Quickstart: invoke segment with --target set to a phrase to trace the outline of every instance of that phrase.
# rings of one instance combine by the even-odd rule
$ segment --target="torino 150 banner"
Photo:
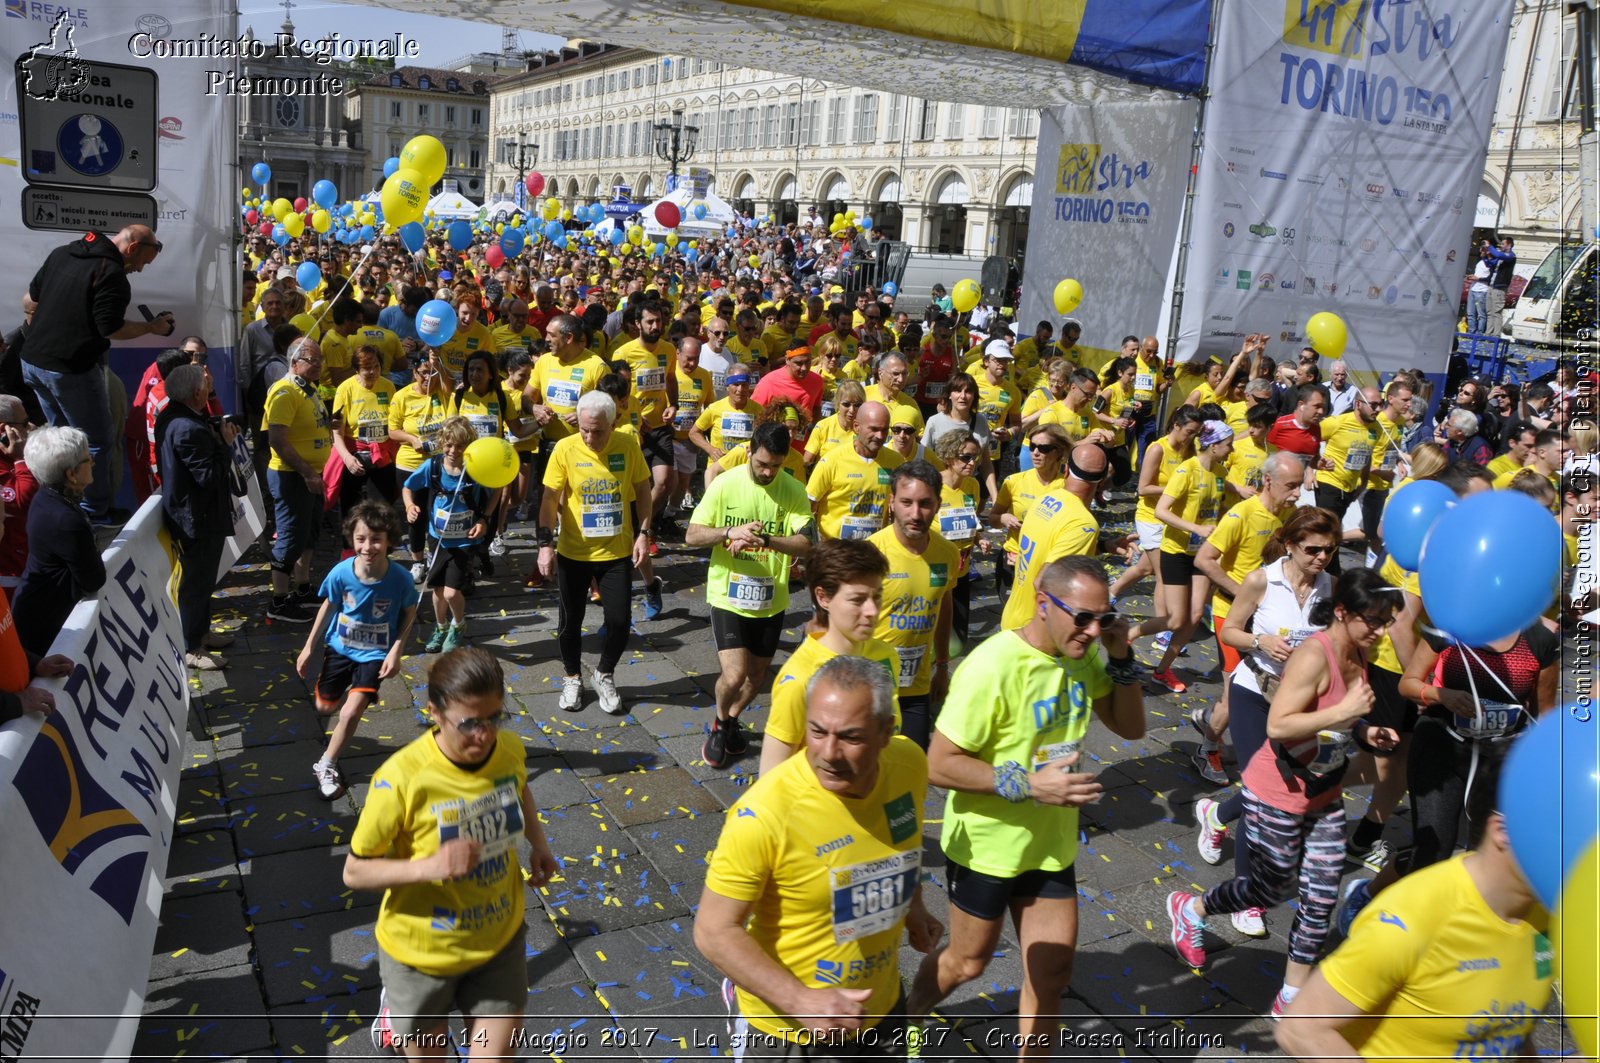
[[[1416,367],[1442,373],[1457,318],[1463,276],[1472,264],[1467,246],[1512,10],[1511,0],[1262,0],[1223,4],[1214,64],[1177,356],[1179,362],[1234,352],[1249,332],[1272,335],[1268,353],[1280,359],[1301,347],[1309,315],[1325,309],[1343,316],[1351,336],[1345,357],[1355,371]]]
[[[1193,100],[1157,100],[1148,102],[1078,105],[1047,109],[1042,114],[1018,336],[1031,336],[1039,320],[1052,320],[1059,338],[1062,317],[1053,305],[1054,288],[1063,278],[1076,278],[1084,288],[1083,303],[1069,314],[1084,326],[1079,346],[1082,363],[1096,367],[1118,350],[1122,335],[1153,332],[1165,290],[1180,220],[1197,105]]]

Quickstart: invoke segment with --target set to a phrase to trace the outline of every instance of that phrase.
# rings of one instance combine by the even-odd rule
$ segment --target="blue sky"
[[[477,51],[499,52],[502,28],[485,23],[396,12],[361,6],[296,0],[291,13],[297,37],[313,40],[331,32],[347,38],[365,39],[398,33],[421,44],[421,54],[413,63],[426,66],[442,66],[458,57]],[[284,7],[269,0],[240,0],[241,26],[252,28],[258,37],[276,34],[284,18]],[[561,37],[524,30],[519,35],[523,49],[559,47]]]

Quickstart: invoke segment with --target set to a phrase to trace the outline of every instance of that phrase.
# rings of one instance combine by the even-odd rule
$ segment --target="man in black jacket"
[[[171,334],[176,326],[171,313],[162,313],[150,321],[126,319],[132,296],[127,274],[138,272],[154,261],[162,246],[148,226],[130,225],[113,236],[91,231],[81,239],[54,249],[32,280],[27,293],[38,305],[23,353],[24,380],[36,393],[51,425],[77,427],[89,436],[94,475],[80,505],[96,523],[119,523],[129,515],[111,512],[115,442],[104,374],[106,355],[112,340]]]
[[[238,428],[224,420],[219,432],[208,419],[209,386],[203,366],[187,364],[174,368],[165,380],[168,402],[155,424],[164,516],[182,560],[178,602],[187,666],[201,670],[214,670],[226,663],[206,652],[230,644],[233,637],[210,631],[212,593],[216,586],[224,544],[233,531],[232,495],[230,485],[231,446]]]

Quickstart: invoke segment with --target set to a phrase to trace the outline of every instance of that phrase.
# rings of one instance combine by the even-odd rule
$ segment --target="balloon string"
[[[361,271],[367,260],[376,252],[379,238],[375,238],[373,242],[368,244],[368,250],[350,273],[352,279]],[[321,311],[317,313],[313,320],[313,328],[317,327],[330,310],[335,300],[328,297],[322,301]]]

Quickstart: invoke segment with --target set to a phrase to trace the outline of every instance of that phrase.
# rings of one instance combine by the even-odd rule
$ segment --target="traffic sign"
[[[157,74],[150,69],[75,58],[74,78],[50,80],[48,91],[36,91],[40,57],[24,55],[16,63],[23,172],[27,183],[89,188],[152,191],[157,184],[158,102]]]
[[[22,219],[28,228],[41,230],[117,232],[129,224],[142,224],[154,229],[157,221],[157,206],[154,197],[139,193],[25,186],[22,190]]]

